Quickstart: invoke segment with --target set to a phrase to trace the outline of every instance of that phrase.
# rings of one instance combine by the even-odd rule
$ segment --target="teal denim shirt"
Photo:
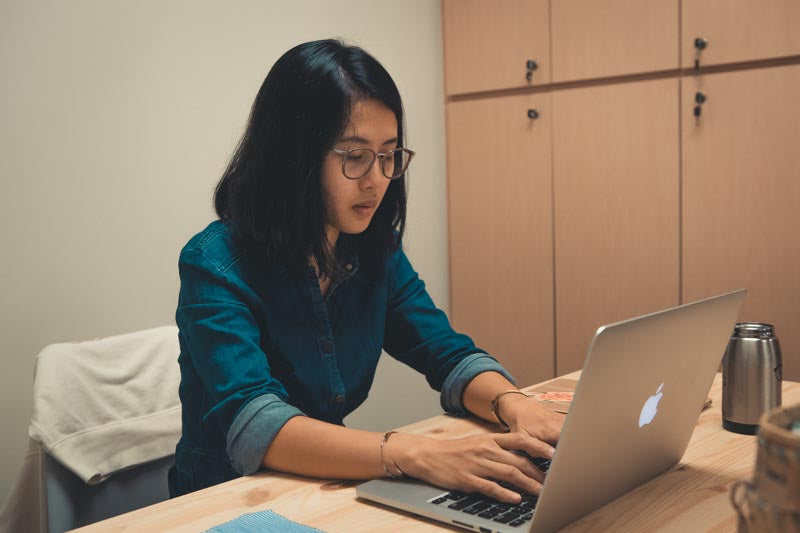
[[[400,247],[384,261],[375,260],[358,247],[358,236],[340,235],[335,252],[350,273],[346,280],[330,287],[324,298],[312,267],[302,272],[280,267],[265,267],[242,249],[229,225],[217,220],[189,241],[181,252],[179,262],[180,290],[176,321],[179,328],[182,417],[182,436],[176,448],[175,465],[169,473],[170,494],[176,496],[258,471],[267,448],[286,421],[295,416],[308,416],[338,425],[367,398],[382,349],[395,358],[424,374],[430,386],[441,393],[441,407],[449,413],[466,414],[460,398],[465,387],[476,374],[490,370],[499,372],[513,382],[511,375],[494,359],[475,347],[470,338],[453,331],[445,314],[436,307]]]

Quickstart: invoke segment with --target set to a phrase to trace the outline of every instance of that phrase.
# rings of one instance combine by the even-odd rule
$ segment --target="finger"
[[[513,464],[527,476],[543,484],[546,475],[536,464],[532,462],[531,457],[523,452],[506,452],[513,457],[514,462],[508,464]]]
[[[532,457],[540,457],[552,459],[555,451],[551,445],[532,436],[526,433],[518,432],[504,434],[495,434],[495,441],[503,448],[509,450],[517,450],[522,451],[528,454]]]
[[[472,475],[468,481],[469,485],[468,490],[479,493],[499,501],[512,504],[518,504],[521,500],[521,495],[517,492],[505,488],[501,486],[495,481]]]
[[[510,465],[517,468],[530,478],[534,479],[540,483],[544,482],[545,475],[536,465],[532,463],[531,459],[525,452],[511,451],[506,450],[499,446],[491,453],[486,455],[485,457],[496,462]]]
[[[512,465],[494,462],[490,462],[487,466],[488,476],[501,481],[506,481],[513,484],[520,489],[533,494],[539,494],[541,490],[542,484],[524,473],[518,468]]]

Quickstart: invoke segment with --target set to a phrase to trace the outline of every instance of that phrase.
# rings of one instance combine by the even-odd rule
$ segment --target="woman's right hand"
[[[545,475],[524,455],[513,451],[522,451],[533,457],[552,459],[554,449],[550,445],[526,433],[512,432],[508,433],[493,433],[449,440],[430,438],[404,434],[402,439],[396,439],[396,446],[391,455],[406,474],[447,489],[480,493],[503,502],[518,503],[521,499],[519,494],[498,484],[496,480],[507,481],[529,493],[539,494]]]

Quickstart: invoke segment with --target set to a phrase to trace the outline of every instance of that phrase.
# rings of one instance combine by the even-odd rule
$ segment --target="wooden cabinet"
[[[556,82],[634,74],[675,69],[679,68],[678,47],[679,0],[554,0],[551,5],[552,27],[552,79]]]
[[[447,110],[448,175],[451,302],[451,317],[455,328],[472,336],[476,344],[500,360],[512,373],[521,387],[552,377],[554,369],[553,316],[553,259],[551,153],[551,110],[549,93],[448,103]]]
[[[800,239],[800,101],[800,65],[778,67],[687,77],[682,80],[683,208],[683,300],[688,301],[743,287],[749,290],[740,319],[773,323],[782,347],[786,379],[800,380]],[[694,117],[695,95],[699,91],[707,95],[700,117]]]
[[[449,95],[501,89],[527,87],[550,82],[550,69],[549,0],[506,0],[499,2],[480,0],[443,0],[443,16],[446,90]],[[537,67],[528,78],[528,61],[534,61]]]
[[[741,319],[774,323],[783,348],[785,376],[800,380],[800,240],[795,236],[800,219],[800,0],[539,0],[519,1],[443,0],[448,122],[448,162],[452,316],[456,325],[511,368],[524,384],[581,368],[596,327],[743,287],[749,291]],[[531,87],[525,78],[525,61],[538,61]],[[525,114],[528,108],[540,109],[540,118],[531,121]],[[707,45],[697,56],[695,37],[705,38]],[[692,70],[697,57],[701,66],[718,65],[715,69]]]
[[[553,93],[553,149],[556,306],[557,374],[573,371],[582,367],[592,335],[599,326],[676,305],[679,301],[679,83],[677,78],[560,90]]]
[[[700,66],[800,55],[800,3],[796,0],[682,0],[682,65],[686,68],[693,67],[695,59],[699,58]],[[707,39],[707,47],[698,53],[694,43],[697,38]]]

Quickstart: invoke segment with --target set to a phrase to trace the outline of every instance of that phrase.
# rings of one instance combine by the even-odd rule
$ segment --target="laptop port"
[[[456,520],[452,520],[453,523],[458,525],[474,529],[472,525],[470,524],[464,523]]]
[[[490,529],[483,527],[479,527],[479,530],[484,533],[491,533],[491,529]]]

